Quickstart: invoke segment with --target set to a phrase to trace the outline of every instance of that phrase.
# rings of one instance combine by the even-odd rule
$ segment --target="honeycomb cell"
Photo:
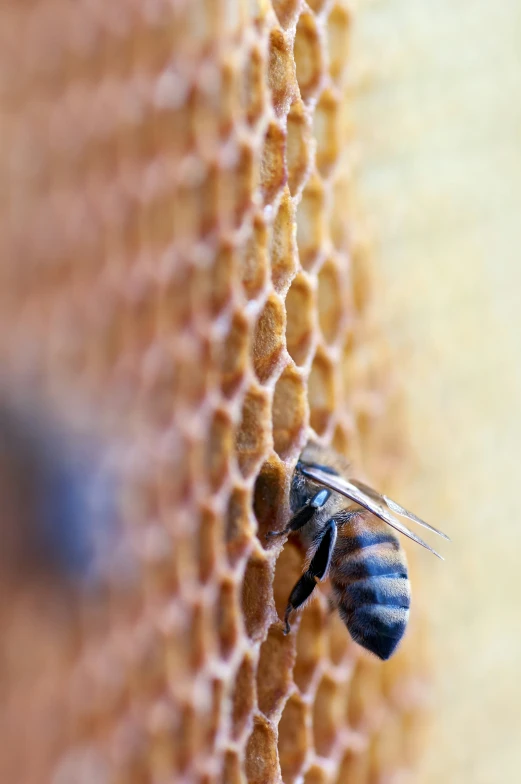
[[[309,115],[301,101],[297,101],[292,105],[287,118],[287,131],[286,154],[288,177],[288,183],[291,195],[296,196],[304,185],[311,171],[313,147],[312,142],[312,129]]]
[[[286,296],[286,343],[288,352],[298,366],[305,364],[311,349],[314,333],[314,295],[307,276],[300,274],[294,280]]]
[[[277,122],[272,122],[268,127],[264,141],[260,164],[260,184],[263,200],[265,205],[271,204],[285,184],[287,179],[286,160],[286,133]]]
[[[327,32],[329,59],[329,70],[332,80],[337,83],[341,81],[347,59],[346,55],[348,51],[349,45],[350,20],[348,11],[343,4],[335,3],[328,18],[327,25]]]
[[[285,314],[283,306],[278,296],[270,295],[258,319],[254,330],[252,356],[254,369],[260,382],[266,382],[279,368],[284,349]]]
[[[303,784],[329,784],[330,777],[326,771],[318,765],[313,765],[307,772],[304,778]],[[347,784],[347,779],[345,783]]]
[[[291,46],[283,32],[277,28],[271,31],[268,66],[268,84],[271,90],[273,108],[277,116],[283,116],[287,113],[292,102],[298,94],[298,86],[295,73],[295,68]]]
[[[287,501],[285,497],[286,476],[283,463],[270,460],[263,465],[256,479],[254,491],[254,511],[258,527],[258,537],[261,544],[266,544],[266,533],[277,528],[277,522]]]
[[[300,0],[272,0],[272,6],[282,27],[287,28],[291,26],[295,21],[297,17],[300,5]]]
[[[251,639],[260,640],[265,634],[273,611],[271,586],[273,577],[273,571],[272,567],[265,557],[255,554],[250,559],[247,565],[244,577],[242,596],[242,607],[244,620],[247,632]]]
[[[322,177],[329,176],[338,158],[340,146],[339,129],[339,102],[335,92],[326,89],[322,94],[316,106],[313,118],[313,132],[317,143],[315,159],[317,168]]]
[[[217,491],[226,479],[230,469],[230,464],[234,441],[232,423],[227,413],[222,410],[218,410],[214,414],[211,422],[207,445],[206,458],[206,464],[210,485],[213,491]]]
[[[267,282],[269,264],[268,251],[268,232],[264,219],[258,215],[254,219],[252,234],[239,252],[239,266],[243,287],[247,297],[251,299],[257,298]]]
[[[286,192],[283,196],[274,221],[270,250],[272,282],[276,292],[280,294],[284,292],[295,273],[297,265],[296,240],[294,224],[295,218],[295,208],[292,200]]]
[[[238,755],[235,751],[227,750],[224,757],[223,772],[221,779],[221,784],[246,784],[245,779],[242,773],[242,766],[241,761]]]
[[[238,264],[236,248],[231,244],[225,241],[217,250],[209,269],[202,269],[197,278],[195,296],[200,300],[206,296],[211,318],[216,318],[232,300],[234,288],[234,283]]]
[[[245,108],[245,113],[248,124],[252,126],[256,124],[262,117],[266,108],[265,106],[267,98],[266,93],[266,65],[263,53],[259,46],[255,45],[247,54],[242,72],[242,102]]]
[[[323,11],[327,4],[328,4],[329,0],[307,0],[307,4],[312,11],[316,14],[318,14]]]
[[[227,508],[226,521],[226,546],[229,562],[232,567],[243,557],[248,550],[252,535],[252,526],[250,518],[250,495],[248,491],[243,488],[235,488],[232,492]]]
[[[333,755],[335,744],[344,723],[345,713],[346,691],[345,684],[340,685],[326,675],[322,678],[315,696],[313,708],[313,730],[315,751],[320,756],[328,758]]]
[[[318,178],[314,177],[307,184],[302,194],[302,199],[297,209],[297,242],[301,265],[307,270],[311,270],[316,262],[320,259],[326,236],[325,209],[325,197],[323,185]]]
[[[309,13],[301,13],[297,26],[293,51],[295,60],[296,76],[302,99],[307,102],[319,92],[324,76],[324,68],[323,53],[319,34],[314,16]]]
[[[280,780],[276,737],[273,729],[265,718],[255,716],[253,730],[248,741],[246,752],[246,760],[245,771],[248,784],[277,784]]]
[[[266,639],[261,646],[257,672],[257,692],[259,708],[266,717],[270,719],[275,718],[279,712],[292,686],[292,670],[295,658],[294,647],[290,638],[282,634],[282,629],[277,625],[271,627]]]
[[[359,314],[363,314],[366,310],[369,304],[372,290],[372,272],[368,255],[367,250],[361,243],[352,249],[351,260],[351,279],[353,302],[354,307]]]
[[[337,265],[330,259],[321,267],[318,277],[318,289],[317,294],[318,316],[319,323],[322,334],[327,343],[333,343],[338,336],[343,319],[346,297],[343,284],[340,278]]]
[[[238,627],[238,621],[240,614],[239,601],[238,603],[236,584],[231,580],[225,579],[221,584],[219,592],[217,612],[217,630],[221,656],[225,659],[230,657],[237,644],[239,632]]]
[[[253,660],[248,653],[244,658],[235,677],[235,686],[232,701],[232,737],[238,742],[250,723],[255,704],[255,668]]]
[[[317,598],[313,597],[311,604],[307,606],[303,612],[297,635],[297,658],[294,670],[294,682],[303,694],[309,691],[326,650],[326,644],[324,635],[325,629],[325,620],[323,611]]]
[[[381,689],[382,668],[378,666],[378,662],[366,655],[362,655],[358,660],[353,673],[349,699],[346,708],[346,715],[349,725],[357,731],[368,733],[377,725],[382,715],[383,707]]]
[[[307,420],[307,404],[304,383],[300,374],[289,366],[284,370],[275,387],[272,408],[273,440],[275,452],[284,460],[297,453],[302,443]]]
[[[217,350],[217,362],[221,385],[224,396],[231,399],[240,387],[245,377],[248,364],[248,359],[250,332],[249,323],[242,313],[234,313],[228,331]]]
[[[300,774],[307,756],[307,751],[310,744],[306,723],[306,708],[299,695],[294,695],[287,701],[279,723],[279,732],[278,747],[280,764],[283,781],[287,784],[292,784]]]
[[[269,419],[270,413],[269,398],[266,392],[259,388],[251,388],[246,394],[243,402],[241,420],[236,435],[236,455],[242,475],[248,477],[257,470],[265,457],[269,444]]]
[[[258,182],[258,168],[253,151],[249,144],[243,143],[237,151],[233,160],[219,171],[216,202],[218,207],[218,226],[222,233],[239,228],[247,213],[253,205],[254,195]]]
[[[348,750],[343,757],[335,784],[346,784],[346,782],[356,782],[356,784],[368,784],[371,780],[369,769],[369,758],[367,753],[359,752]]]
[[[352,653],[352,646],[350,642],[349,634],[345,625],[341,619],[339,613],[335,611],[332,615],[330,623],[329,644],[329,659],[334,666],[338,666],[343,665],[344,670],[347,672],[348,668],[346,660]]]
[[[350,233],[351,226],[346,216],[349,212],[349,206],[352,200],[352,189],[347,180],[342,178],[332,183],[331,193],[331,208],[329,216],[329,231],[332,244],[335,249],[346,259],[349,255],[351,250],[350,245],[351,238]]]
[[[330,361],[324,353],[318,351],[313,361],[308,382],[308,393],[310,409],[310,424],[318,435],[322,435],[327,429],[335,408],[334,369]]]

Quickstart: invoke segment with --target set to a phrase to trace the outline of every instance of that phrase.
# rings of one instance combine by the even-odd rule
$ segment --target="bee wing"
[[[313,467],[301,465],[301,470],[304,475],[316,482],[354,501],[401,533],[430,551],[440,559],[444,560],[442,556],[422,539],[411,531],[395,517],[387,506],[386,501],[374,491],[367,488],[371,492],[367,492],[351,482],[337,475],[330,474]]]
[[[396,513],[406,517],[450,542],[450,538],[446,534],[427,523],[385,495],[381,495],[365,484],[355,479],[351,479],[350,482],[361,490],[366,493],[377,501],[381,501],[382,499],[389,508]]]

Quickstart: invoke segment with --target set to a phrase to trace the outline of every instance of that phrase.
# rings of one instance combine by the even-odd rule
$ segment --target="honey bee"
[[[331,604],[336,607],[352,638],[359,644],[383,660],[389,659],[402,639],[408,622],[411,594],[405,553],[390,526],[438,556],[443,557],[400,522],[392,512],[402,515],[448,540],[446,535],[426,523],[390,499],[351,477],[350,464],[339,455],[314,443],[309,443],[301,454],[293,476],[290,494],[290,505],[293,515],[282,531],[270,531],[266,536],[281,536],[299,530],[308,549],[306,570],[291,592],[284,617],[285,635],[290,632],[289,616],[306,602],[318,583],[330,577],[332,589]],[[355,508],[346,503],[346,498],[355,503]]]

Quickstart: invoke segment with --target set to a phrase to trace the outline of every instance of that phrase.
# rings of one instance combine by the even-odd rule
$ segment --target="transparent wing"
[[[446,534],[432,526],[385,495],[381,495],[363,483],[357,480],[351,479],[350,482],[364,492],[371,496],[377,501],[383,499],[387,506],[393,511],[408,518],[423,527],[440,536],[448,541],[452,541]]]
[[[330,489],[343,495],[361,506],[413,541],[427,549],[443,561],[442,556],[422,539],[411,531],[392,514],[387,504],[386,499],[370,488],[361,487],[337,475],[333,475],[308,465],[301,465],[300,469],[303,474],[314,481]]]

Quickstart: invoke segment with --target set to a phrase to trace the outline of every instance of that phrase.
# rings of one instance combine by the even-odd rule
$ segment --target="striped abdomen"
[[[392,655],[404,634],[408,621],[410,602],[410,589],[405,554],[390,527],[366,512],[346,514],[346,522],[338,525],[338,536],[330,570],[331,581],[340,614],[354,640],[384,660]]]

